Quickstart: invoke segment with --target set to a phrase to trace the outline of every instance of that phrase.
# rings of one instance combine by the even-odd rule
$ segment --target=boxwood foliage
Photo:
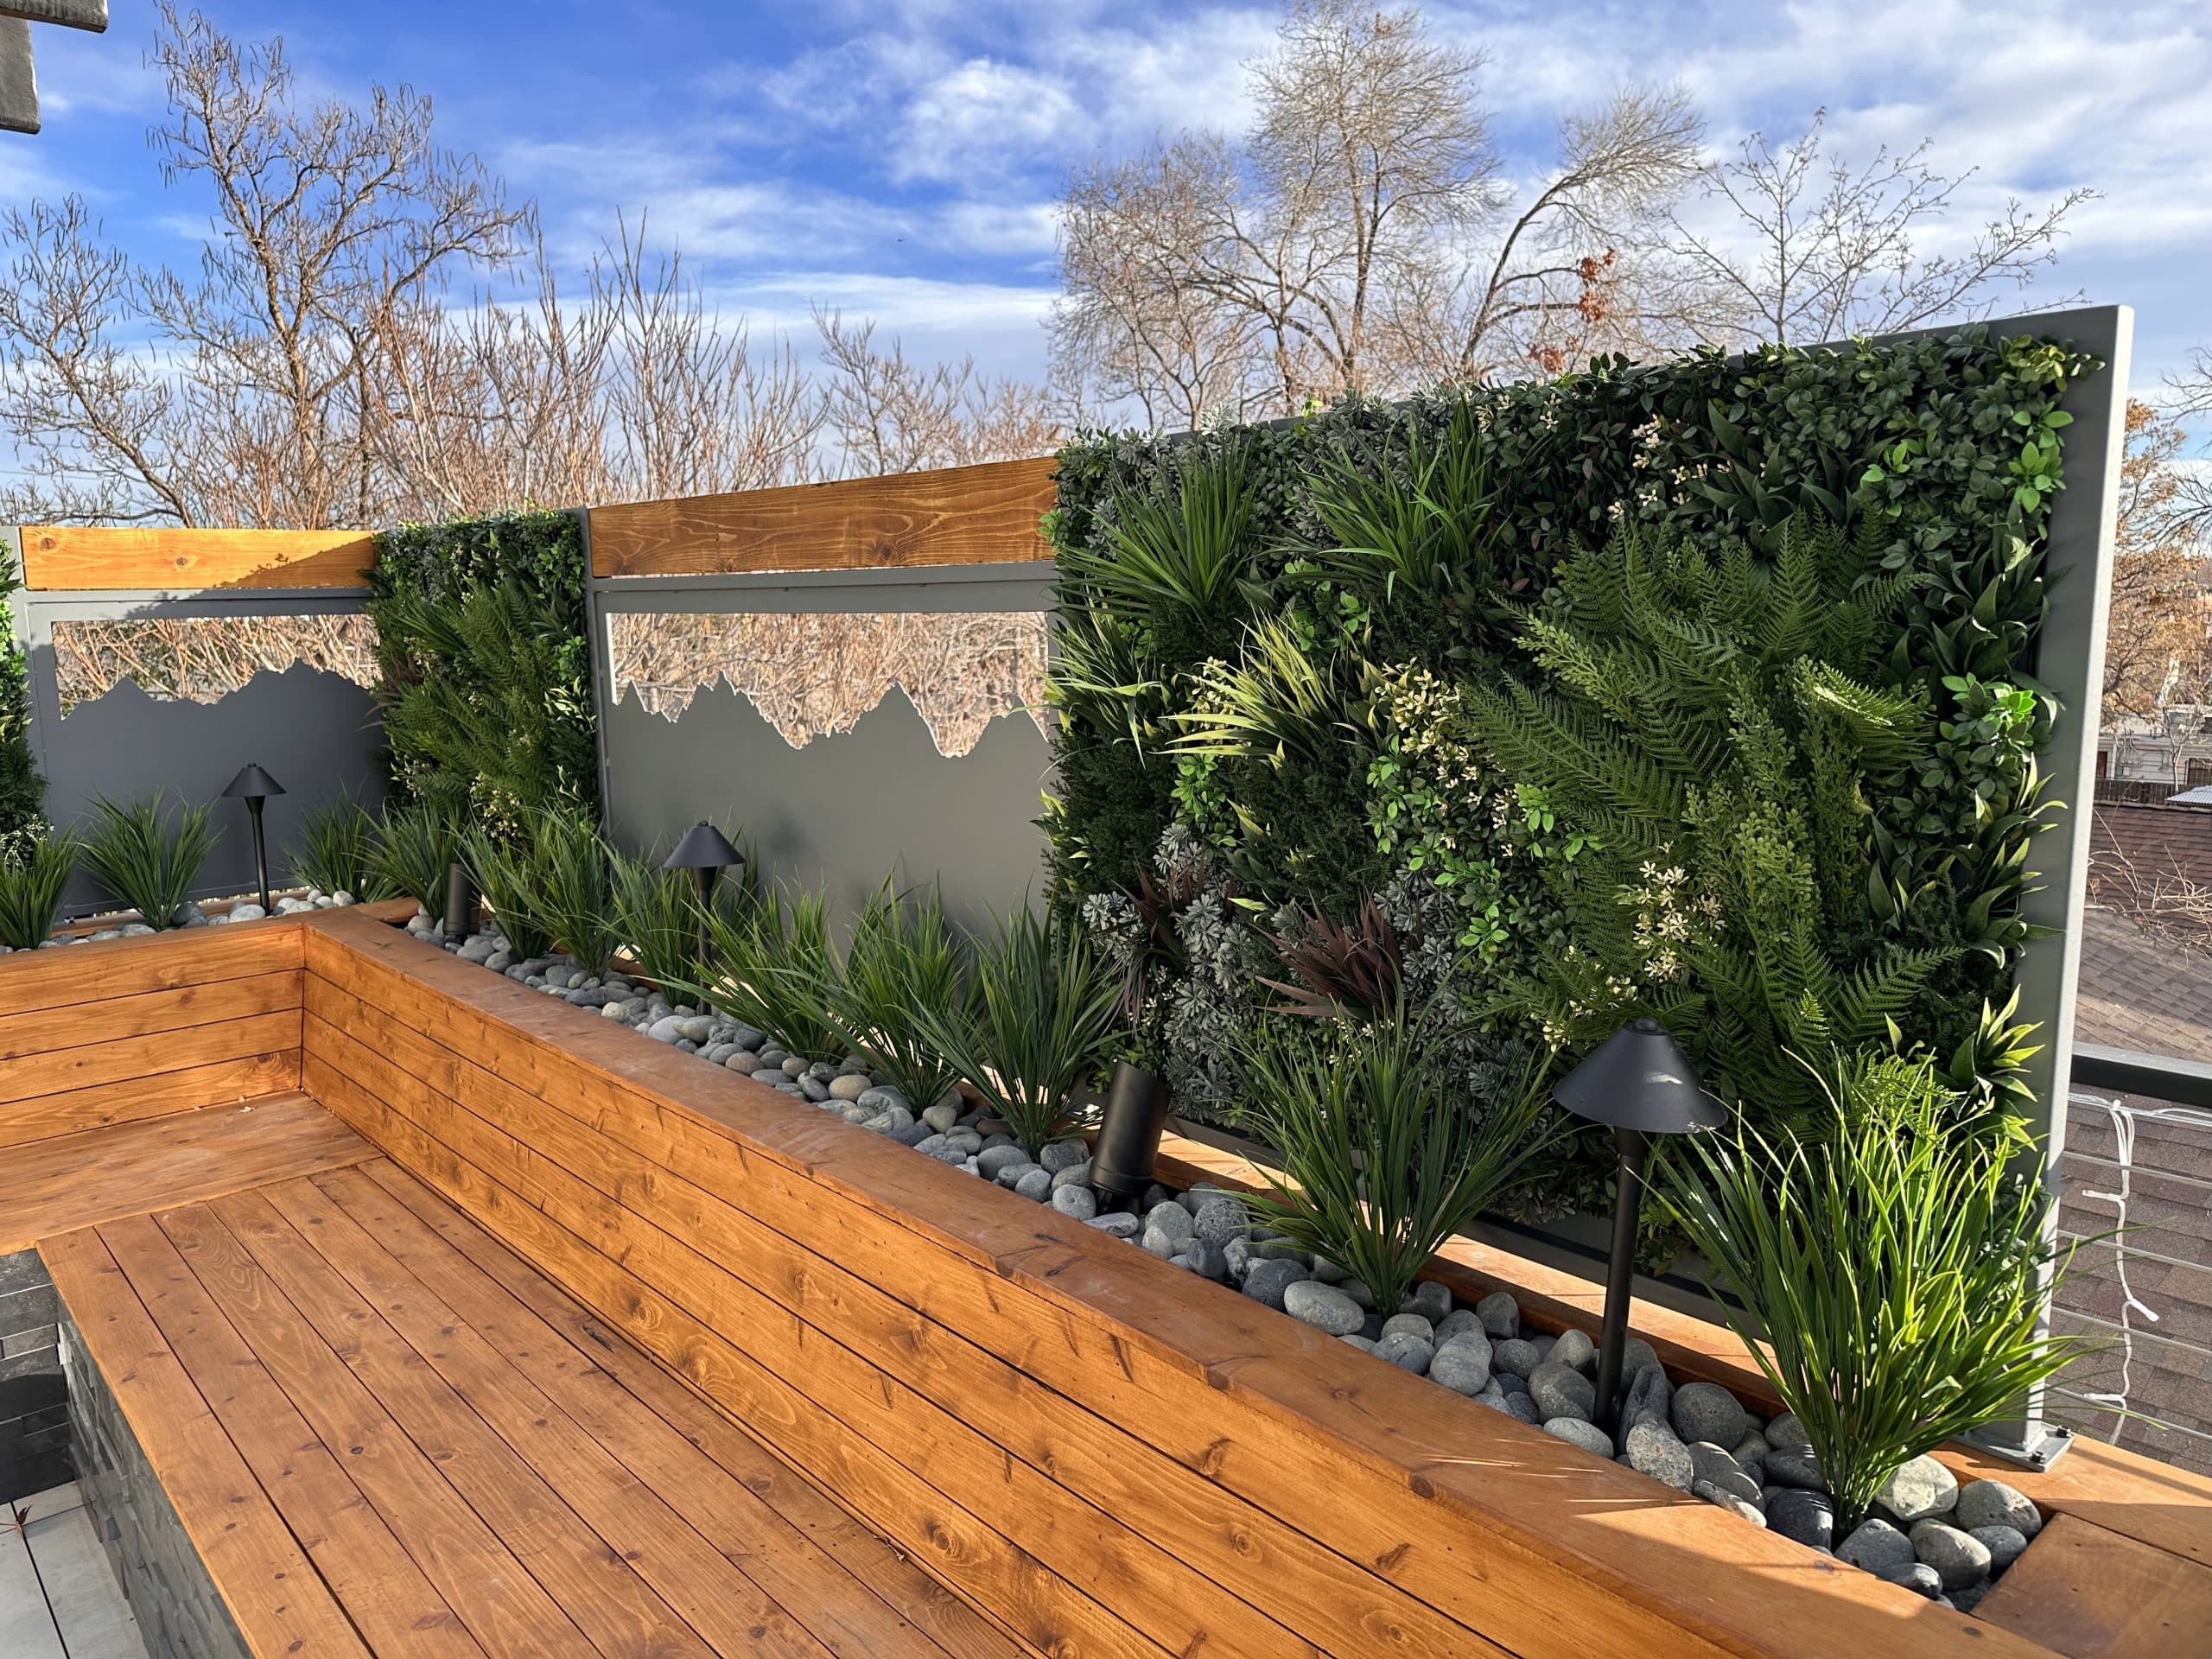
[[[591,689],[583,540],[576,518],[563,512],[518,512],[436,524],[409,524],[380,535],[368,607],[378,633],[379,690],[396,789],[500,831],[512,831],[537,812],[566,807],[598,814],[595,715]]]
[[[1917,700],[1924,723],[1910,763],[1863,779],[1854,823],[1867,888],[1834,913],[1841,961],[1877,941],[1927,950],[1938,965],[1896,1020],[1897,1044],[1933,1052],[1960,1080],[2015,1088],[2024,1039],[2005,1007],[2025,930],[2018,913],[2028,839],[2047,819],[2032,761],[2059,712],[2031,677],[2050,584],[2043,557],[2071,378],[2100,366],[2058,340],[1972,328],[1897,341],[1693,357],[1642,369],[1612,359],[1560,380],[1341,405],[1294,421],[1173,436],[1088,434],[1060,452],[1058,504],[1046,525],[1058,558],[1060,627],[1053,680],[1058,792],[1046,816],[1055,901],[1084,913],[1150,1005],[1129,1009],[1141,1050],[1166,1067],[1185,1109],[1234,1109],[1224,1070],[1287,931],[1349,920],[1366,894],[1433,959],[1409,988],[1446,981],[1496,1025],[1532,1020],[1529,979],[1574,943],[1562,867],[1590,854],[1593,832],[1526,781],[1498,773],[1466,709],[1472,689],[1547,683],[1522,642],[1529,620],[1572,610],[1557,582],[1576,553],[1605,549],[1625,526],[1643,548],[1773,563],[1794,531],[1839,525],[1880,595],[1878,688]],[[1178,608],[1175,579],[1144,581],[1147,514],[1204,505],[1224,475],[1235,478],[1242,581]],[[1379,583],[1334,551],[1416,512],[1438,535],[1433,559]],[[1455,423],[1478,427],[1479,475],[1450,474]],[[1549,1030],[1571,1060],[1592,1032]]]
[[[43,830],[44,783],[35,769],[31,747],[27,658],[20,645],[13,639],[8,601],[20,586],[20,577],[11,550],[0,542],[0,859],[28,855]]]

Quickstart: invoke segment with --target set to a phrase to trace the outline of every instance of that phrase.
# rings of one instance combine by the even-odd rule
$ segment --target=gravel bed
[[[219,925],[262,918],[271,913],[257,901],[240,899],[224,911],[210,914],[197,902],[188,902],[179,909],[172,924],[172,931]],[[77,935],[48,938],[35,948],[48,950],[119,938],[150,936],[162,931],[143,922],[132,922]],[[330,895],[312,889],[304,896],[287,896],[275,901],[274,914],[287,915],[353,906],[357,898],[346,891]],[[0,944],[0,955],[11,954],[13,947]]]
[[[785,1054],[760,1031],[617,975],[593,977],[561,956],[518,960],[496,932],[447,944],[419,913],[407,931],[544,994],[588,1009],[1020,1195],[1300,1320],[1373,1357],[1815,1549],[1962,1611],[1971,1610],[2041,1529],[2044,1517],[2024,1495],[2000,1481],[1960,1483],[1931,1456],[1908,1462],[1880,1491],[1874,1512],[1843,1539],[1834,1537],[1834,1506],[1802,1427],[1789,1413],[1768,1420],[1718,1383],[1674,1381],[1643,1338],[1630,1338],[1623,1373],[1628,1376],[1617,1437],[1595,1426],[1597,1351],[1590,1336],[1574,1330],[1555,1338],[1526,1326],[1517,1301],[1503,1290],[1468,1305],[1436,1281],[1422,1281],[1400,1313],[1384,1320],[1368,1287],[1334,1263],[1297,1248],[1259,1223],[1238,1193],[1202,1184],[1181,1192],[1157,1184],[1128,1207],[1089,1186],[1089,1147],[1077,1138],[1048,1143],[1035,1159],[955,1093],[920,1109],[870,1076],[858,1055],[835,1065]]]

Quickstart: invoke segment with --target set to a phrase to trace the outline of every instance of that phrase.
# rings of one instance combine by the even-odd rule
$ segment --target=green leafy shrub
[[[849,1051],[829,1012],[829,993],[840,969],[830,936],[827,896],[819,891],[790,893],[772,888],[741,910],[719,909],[709,925],[709,961],[696,979],[677,978],[669,986],[764,1032],[788,1052],[813,1061],[836,1061]]]
[[[461,837],[456,823],[436,806],[427,802],[404,805],[394,801],[385,805],[372,856],[376,884],[380,891],[414,899],[435,921],[443,916],[448,868],[461,859]]]
[[[0,853],[0,943],[17,950],[34,949],[51,936],[61,910],[67,887],[76,868],[80,849],[79,838],[68,830],[50,830],[22,850]]]
[[[94,803],[99,822],[85,837],[82,857],[86,869],[111,898],[137,911],[147,925],[163,929],[173,925],[213,848],[214,837],[207,806],[180,804],[173,813],[163,810],[162,797],[157,793],[123,804],[102,798]]]
[[[965,1008],[916,1004],[913,1015],[927,1041],[1033,1156],[1077,1115],[1076,1094],[1095,1082],[1117,1045],[1114,1018],[1123,988],[1116,976],[1089,947],[1077,925],[1025,906],[995,924],[976,955],[974,997]]]
[[[1520,642],[1537,675],[1464,689],[1468,718],[1489,760],[1542,797],[1589,837],[1579,857],[1549,866],[1550,886],[1571,934],[1564,948],[1521,975],[1515,988],[1554,1043],[1580,1051],[1639,1014],[1659,1017],[1725,1097],[1772,1112],[1809,1103],[1815,1081],[1796,1058],[1887,1044],[1893,1026],[1909,1020],[1932,975],[1973,943],[1902,926],[1909,906],[1867,879],[1871,805],[1926,754],[1925,696],[1917,685],[1887,690],[1875,680],[1889,640],[1884,623],[1913,582],[1879,578],[1880,528],[1866,519],[1855,537],[1797,516],[1779,525],[1764,557],[1738,538],[1711,555],[1694,541],[1657,549],[1631,528],[1569,561]]]
[[[30,718],[27,657],[13,637],[7,600],[22,585],[12,552],[0,545],[0,857],[27,862],[33,857],[45,823],[43,817],[44,784],[36,771],[30,744]]]
[[[391,898],[401,892],[380,873],[379,826],[374,815],[348,797],[311,810],[304,820],[290,869],[295,881],[329,895],[345,891],[365,901]]]
[[[2018,1173],[2035,1146],[2018,1119],[1993,1110],[1975,1112],[1923,1061],[1862,1057],[1839,1061],[1823,1073],[1829,1110],[1822,1122],[1770,1135],[1748,1125],[1669,1141],[1656,1185],[1660,1202],[1709,1265],[1727,1319],[1806,1433],[1838,1507],[1838,1535],[1861,1519],[1880,1486],[1902,1463],[2005,1413],[2028,1388],[2051,1376],[2080,1351],[2082,1341],[2043,1330],[2045,1278],[2052,1264],[2041,1185]]]
[[[380,689],[396,784],[404,796],[436,799],[449,813],[512,830],[534,810],[551,803],[599,814],[582,539],[575,517],[563,512],[521,512],[390,531],[379,537],[368,607],[378,630]]]
[[[1484,1098],[1472,1098],[1464,1067],[1447,1058],[1449,1034],[1400,1006],[1376,1022],[1275,1020],[1262,1026],[1242,1058],[1250,1122],[1282,1159],[1284,1179],[1252,1202],[1268,1224],[1303,1249],[1317,1251],[1367,1283],[1384,1316],[1395,1313],[1428,1260],[1447,1239],[1465,1229],[1548,1149],[1554,1137],[1546,1089],[1547,1055],[1489,1069]]]

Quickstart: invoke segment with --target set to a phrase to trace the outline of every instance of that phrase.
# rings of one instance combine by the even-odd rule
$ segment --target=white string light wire
[[[2212,1132],[2212,1114],[2178,1106],[2145,1108],[2132,1105],[2121,1099],[2075,1092],[2069,1096],[2071,1104],[2099,1108],[2106,1113],[2112,1128],[2119,1179],[2114,1191],[2082,1187],[2078,1196],[2084,1200],[2112,1205],[2116,1217],[2112,1241],[2117,1281],[2123,1298],[2120,1318],[2120,1364],[2118,1390],[2112,1392],[2080,1391],[2079,1399],[2126,1414],[2132,1381],[2133,1316],[2139,1314],[2152,1324],[2158,1323],[2160,1315],[2135,1294],[2127,1276],[2128,1250],[2126,1238],[2137,1128],[2143,1120],[2176,1123]]]

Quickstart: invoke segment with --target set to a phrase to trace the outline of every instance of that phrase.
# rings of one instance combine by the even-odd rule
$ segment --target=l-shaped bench
[[[363,910],[0,959],[0,1253],[35,1242],[66,1306],[81,1470],[143,1623],[175,1653],[1098,1656],[1929,1656],[2119,1659],[2212,1636],[2212,1483],[2090,1444],[2041,1478],[1955,1463],[2013,1480],[2058,1517],[1973,1618],[1936,1606],[1479,1408],[1058,1215],[435,950]],[[1764,1393],[1726,1332],[1654,1312],[1643,1331],[1674,1363]],[[1539,1317],[1584,1323],[1584,1301],[1528,1264],[1462,1249],[1439,1273],[1514,1281]]]

